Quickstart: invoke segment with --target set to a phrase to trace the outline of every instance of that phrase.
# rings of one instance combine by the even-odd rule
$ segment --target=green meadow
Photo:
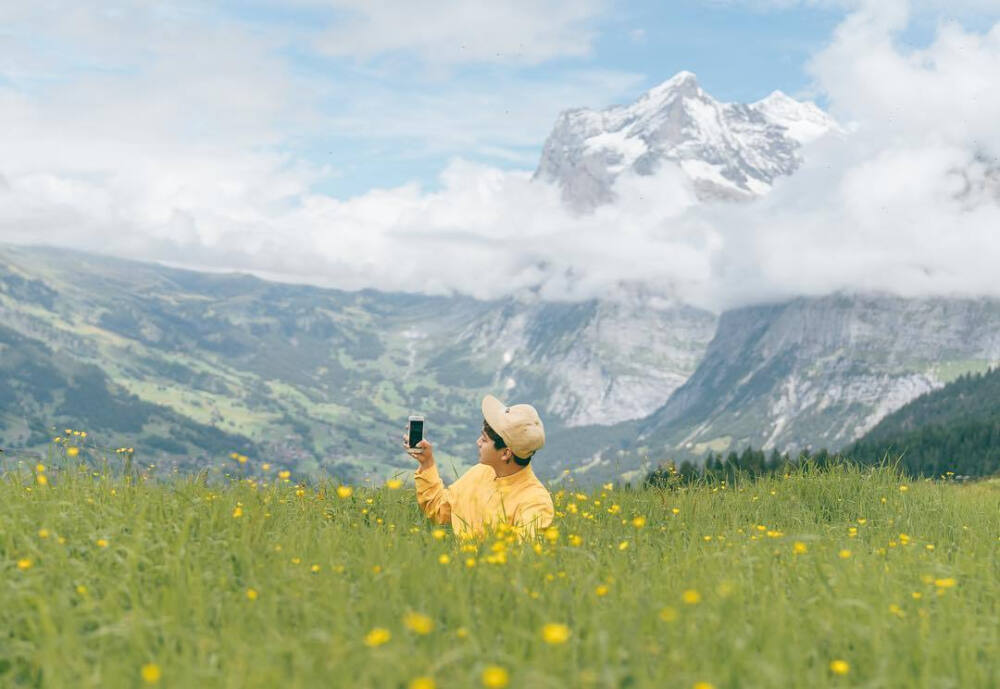
[[[100,468],[60,451],[45,461],[7,458],[0,491],[0,687],[385,687],[410,689],[496,687],[647,687],[689,689],[753,687],[997,687],[1000,678],[1000,483],[909,482],[890,467],[841,466],[731,484],[711,483],[661,489],[577,488],[571,481],[552,487],[558,512],[554,527],[529,542],[504,531],[468,541],[425,521],[416,506],[411,483],[394,480],[380,486],[300,485],[252,459],[234,462],[231,478],[153,478],[120,469],[121,455]]]

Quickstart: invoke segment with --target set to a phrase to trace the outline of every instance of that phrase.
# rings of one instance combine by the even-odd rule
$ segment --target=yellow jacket
[[[529,466],[509,476],[499,478],[489,465],[479,464],[470,469],[449,487],[445,487],[436,466],[417,470],[415,477],[418,504],[427,517],[440,524],[451,523],[455,534],[480,534],[487,526],[494,527],[500,523],[519,527],[523,534],[529,536],[551,524],[554,514],[551,496]]]

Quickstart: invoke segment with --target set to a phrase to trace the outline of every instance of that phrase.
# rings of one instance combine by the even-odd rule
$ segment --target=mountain
[[[657,412],[637,424],[639,438],[627,449],[626,465],[637,466],[645,459],[698,458],[711,449],[717,452],[749,446],[793,452],[803,448],[839,449],[859,438],[887,415],[922,394],[939,387],[963,373],[984,370],[1000,362],[1000,299],[906,299],[892,296],[839,294],[815,298],[798,298],[785,303],[744,307],[721,314],[718,330],[697,370]]]
[[[352,479],[384,475],[413,465],[397,446],[407,414],[420,411],[428,418],[428,433],[445,465],[474,462],[481,396],[488,392],[516,401],[531,401],[541,409],[552,439],[544,452],[561,462],[581,456],[579,439],[592,437],[591,424],[627,423],[652,413],[694,370],[715,330],[715,315],[634,292],[610,302],[556,303],[510,299],[488,302],[467,298],[342,291],[273,283],[242,275],[207,274],[56,249],[0,247],[0,320],[5,328],[0,353],[0,370],[18,370],[26,360],[40,373],[20,382],[9,381],[0,418],[0,447],[39,449],[60,426],[87,430],[110,446],[129,445],[166,463],[243,451],[306,475],[329,473]],[[97,413],[107,400],[115,401],[108,409],[142,408],[142,418],[125,423],[120,412]],[[89,371],[88,393],[72,394],[78,371]],[[555,469],[556,461],[539,464],[540,470]]]
[[[1000,368],[995,368],[985,373],[964,375],[940,389],[922,395],[886,417],[844,452],[850,458],[865,462],[877,462],[888,455],[891,459],[901,455],[903,467],[911,474],[936,477],[948,472],[968,476],[984,476],[1000,472]]]
[[[720,103],[702,90],[693,73],[682,72],[650,90],[632,104],[599,110],[575,109],[562,112],[547,140],[534,178],[561,185],[566,202],[582,212],[613,200],[613,184],[621,174],[651,175],[667,162],[676,164],[692,182],[700,200],[746,200],[765,194],[778,176],[793,174],[801,162],[800,151],[803,144],[840,129],[834,121],[814,104],[799,102],[778,91],[753,104]]]

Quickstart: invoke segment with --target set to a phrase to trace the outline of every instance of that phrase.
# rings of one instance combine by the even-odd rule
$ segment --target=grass
[[[603,489],[577,492],[571,486],[556,493],[557,524],[536,543],[519,544],[511,535],[466,542],[426,522],[416,508],[411,487],[355,487],[343,498],[335,485],[299,486],[271,478],[212,483],[197,477],[133,481],[66,462],[62,468],[21,464],[0,479],[0,687],[481,687],[854,687],[996,687],[1000,676],[1000,487],[994,482],[965,485],[937,482],[907,483],[890,468],[837,467],[737,485],[700,485],[676,491]]]

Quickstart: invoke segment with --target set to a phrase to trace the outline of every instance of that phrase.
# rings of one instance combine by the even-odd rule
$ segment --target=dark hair
[[[483,430],[493,443],[494,448],[497,450],[501,450],[507,447],[505,442],[499,434],[484,420],[483,425]],[[532,458],[521,458],[515,455],[512,457],[517,465],[522,466],[527,466]]]

